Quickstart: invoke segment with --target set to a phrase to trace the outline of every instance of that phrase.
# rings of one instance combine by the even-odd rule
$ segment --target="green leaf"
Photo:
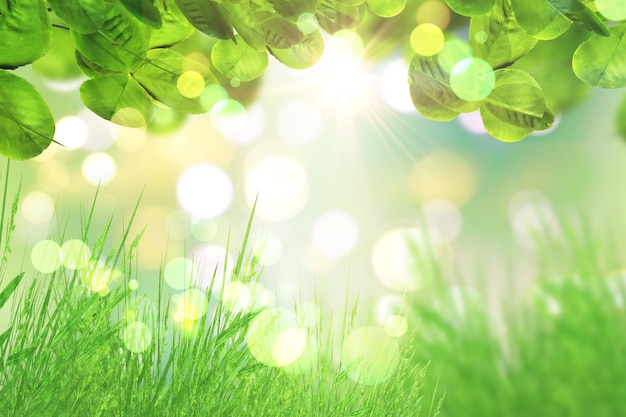
[[[136,20],[118,3],[109,3],[104,23],[98,32],[91,34],[82,34],[72,30],[72,34],[76,48],[86,59],[105,69],[120,72],[130,72],[142,63],[149,45],[150,32],[147,27]]]
[[[496,0],[473,0],[469,1],[465,0],[445,0],[446,4],[455,12],[461,15],[471,17],[476,16],[480,16],[488,13],[493,6]]]
[[[216,69],[225,76],[231,79],[236,78],[243,82],[251,81],[261,76],[265,70],[268,64],[268,57],[267,52],[260,52],[255,50],[244,42],[243,43],[238,35],[236,38],[237,43],[232,41],[222,40],[218,41],[214,46],[211,52],[211,60]]]
[[[525,0],[511,0],[511,2],[516,19],[520,26],[530,35],[542,40],[554,39],[562,34],[568,29],[571,24],[570,20],[565,17],[546,0],[537,0],[533,1]]]
[[[103,25],[107,7],[107,3],[102,0],[75,0],[71,1],[63,0],[48,0],[48,2],[53,9],[56,15],[60,18],[71,28],[77,32],[82,33],[91,33],[95,32]]]
[[[131,76],[119,74],[100,77],[85,81],[80,88],[80,95],[83,102],[91,111],[103,118],[120,125],[131,127],[145,127],[152,117],[153,105],[150,96]]]
[[[399,15],[405,8],[408,0],[368,0],[367,3],[369,10],[373,13],[381,17],[388,18],[393,17]]]
[[[610,36],[609,30],[602,20],[580,0],[548,0],[549,4],[564,16],[568,18],[572,21],[580,24],[589,30],[595,33],[606,37]]]
[[[310,67],[316,63],[321,57],[324,51],[324,41],[322,36],[318,30],[304,36],[303,40],[289,48],[285,49],[274,48],[270,47],[269,50],[272,55],[282,63],[287,66],[294,69],[305,69]]]
[[[409,84],[416,86],[410,90],[413,92],[420,91],[427,95],[430,99],[439,105],[450,110],[457,113],[466,112],[471,112],[477,110],[479,106],[479,102],[470,102],[462,99],[455,94],[450,85],[450,74],[445,71],[439,63],[436,56],[432,57],[426,57],[419,55],[415,55],[411,62],[409,69]],[[420,98],[419,102],[425,101]]]
[[[74,55],[77,64],[81,72],[85,75],[90,78],[94,78],[105,75],[118,74],[121,72],[117,71],[113,71],[103,68],[92,62],[81,54],[77,49]]]
[[[274,7],[275,11],[283,17],[295,21],[300,16],[305,13],[309,13],[313,14],[317,11],[318,5],[318,0],[301,0],[297,1],[289,0],[268,0]]]
[[[617,120],[616,118],[617,126],[617,130],[621,137],[626,140],[626,96],[625,94],[619,105],[617,113]]]
[[[543,130],[549,128],[554,121],[554,115],[546,106],[542,90],[535,80],[526,72],[514,69],[504,69],[496,71],[496,81],[493,92],[486,98],[481,106],[481,114],[486,129],[495,138],[505,141],[516,141],[526,136],[534,130]]]
[[[334,2],[332,3],[325,0],[321,0],[316,14],[320,27],[330,34],[333,34],[340,30],[347,29],[355,29],[359,24],[367,15],[368,10],[366,5],[354,6],[345,5]]]
[[[304,37],[303,33],[299,30],[297,26],[281,17],[274,16],[270,16],[262,19],[261,27],[268,47],[279,49],[288,49],[303,41]]]
[[[35,352],[37,348],[35,347],[28,347],[30,348],[25,348],[18,351],[8,356],[6,363],[6,366],[12,366],[20,362],[28,357],[33,355]]]
[[[539,83],[546,99],[546,105],[556,113],[562,112],[578,104],[589,94],[591,87],[579,79],[574,73],[572,67],[572,56],[576,48],[592,34],[575,24],[563,35],[553,40],[540,42],[526,55],[521,58],[514,64],[513,68],[520,69],[530,73],[535,80]]]
[[[471,48],[475,56],[486,61],[494,68],[501,68],[510,65],[527,53],[536,45],[537,39],[526,33],[518,24],[513,13],[510,0],[497,0],[496,4],[489,13],[483,16],[471,18],[469,32]]]
[[[257,18],[252,9],[248,1],[240,3],[223,3],[219,6],[220,10],[227,20],[235,29],[240,37],[250,46],[257,51],[261,52],[265,50],[266,45],[265,36]]]
[[[498,109],[493,113],[500,113],[500,109],[535,117],[543,117],[546,110],[545,100],[542,91],[540,87],[530,74],[520,70],[514,69],[503,69],[495,72],[496,77],[496,81],[493,92],[485,99],[485,103],[489,104]],[[520,122],[522,127],[528,127],[537,128],[533,125],[529,125],[524,122]]]
[[[73,40],[69,32],[65,30],[57,29],[52,32],[52,40],[50,48],[46,55],[36,61],[32,64],[33,72],[40,75],[51,79],[64,80],[75,78],[81,76],[81,71],[76,62],[75,57]]]
[[[45,54],[49,48],[51,36],[51,24],[46,7],[42,0],[1,0],[0,5],[0,68],[11,69],[24,65],[30,64]]]
[[[532,133],[534,129],[521,127],[508,123],[497,117],[490,111],[488,107],[484,105],[480,107],[480,114],[485,128],[492,137],[504,142],[516,142],[526,137]]]
[[[580,45],[576,50],[573,56],[572,66],[576,76],[586,83],[601,88],[620,88],[626,86],[626,73],[623,68],[626,68],[626,24],[610,28],[611,36],[607,38],[599,35],[594,35]]]
[[[122,5],[137,19],[145,24],[157,29],[161,27],[162,23],[161,15],[159,10],[155,5],[155,0],[119,0]]]
[[[2,347],[3,348],[2,351],[7,351],[6,350],[4,350],[4,346],[6,342],[10,337],[13,329],[12,327],[7,328],[1,335],[0,333],[0,347]]]
[[[420,86],[414,84],[410,86],[410,94],[415,108],[426,118],[437,121],[449,121],[455,119],[460,113],[449,109],[436,102],[425,93]]]
[[[206,35],[222,39],[234,39],[233,27],[218,8],[217,4],[208,0],[176,0],[176,3],[184,16],[194,27]]]
[[[55,129],[54,120],[47,105],[41,96],[33,86],[25,80],[5,70],[0,70],[0,153],[14,159],[27,159],[37,156],[48,147],[54,135]]]
[[[8,300],[15,291],[19,285],[24,276],[24,271],[11,280],[7,286],[0,293],[0,309],[5,305]]]
[[[175,0],[163,0],[163,3],[157,2],[159,6],[162,19],[162,25],[159,29],[155,29],[151,31],[149,48],[152,49],[162,47],[169,47],[177,44],[187,39],[193,34],[195,29],[191,26],[176,4]]]
[[[216,79],[206,66],[197,61],[188,59],[174,51],[166,49],[149,50],[146,62],[134,72],[133,76],[152,97],[175,110],[182,112],[195,114],[204,113],[210,110],[203,102],[203,97],[206,87],[217,83]]]

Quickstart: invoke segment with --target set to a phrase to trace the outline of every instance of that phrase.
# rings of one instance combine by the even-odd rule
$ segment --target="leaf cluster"
[[[300,69],[313,65],[323,55],[324,43],[320,29],[333,33],[339,30],[356,27],[370,11],[379,16],[392,17],[403,10],[407,0],[382,1],[378,0],[147,0],[2,0],[0,6],[0,153],[15,159],[28,159],[41,153],[53,140],[55,124],[48,106],[33,86],[10,70],[30,64],[39,75],[56,78],[67,78],[83,74],[88,78],[80,88],[81,99],[88,108],[103,118],[124,126],[135,127],[144,126],[150,122],[157,108],[165,107],[184,114],[203,113],[210,110],[219,94],[215,94],[220,79],[235,83],[252,81],[261,76],[267,67],[270,54],[287,66]],[[201,33],[212,39],[208,62],[187,57],[176,51],[175,47],[196,33]]]
[[[83,103],[94,113],[117,124],[131,127],[148,126],[161,109],[172,109],[176,115],[205,113],[226,96],[221,86],[245,84],[258,79],[266,69],[270,56],[295,70],[310,67],[321,57],[325,46],[321,30],[332,34],[343,29],[359,29],[368,44],[365,56],[376,56],[375,49],[392,50],[399,40],[408,38],[406,30],[414,26],[415,11],[424,1],[392,0],[3,0],[0,7],[0,153],[15,159],[28,159],[41,153],[53,140],[56,125],[47,104],[31,84],[11,71],[31,63],[36,74],[51,78],[88,77],[79,90]],[[411,95],[417,110],[430,119],[448,121],[465,112],[479,111],[489,134],[503,141],[517,141],[537,130],[549,129],[556,115],[584,99],[592,86],[603,88],[626,87],[626,74],[621,69],[626,62],[626,23],[612,20],[605,3],[588,0],[486,0],[474,1],[444,0],[454,13],[453,23],[469,19],[468,41],[449,39],[437,54],[430,56],[416,55],[411,62],[409,78]],[[200,36],[204,39],[201,56],[181,53]],[[617,128],[626,135],[622,116]]]
[[[626,86],[626,73],[623,69],[626,62],[625,23],[611,21],[598,10],[597,2],[582,0],[485,0],[469,2],[454,0],[445,0],[449,7],[457,13],[470,18],[468,41],[448,40],[437,54],[430,56],[414,55],[410,66],[409,79],[412,99],[418,111],[430,119],[443,121],[452,120],[461,113],[479,111],[486,129],[494,138],[509,142],[518,141],[536,130],[545,130],[553,125],[556,113],[562,112],[586,97],[590,86],[602,88],[620,88]]]

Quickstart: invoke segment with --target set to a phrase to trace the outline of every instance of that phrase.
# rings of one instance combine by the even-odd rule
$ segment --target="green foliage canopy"
[[[88,78],[79,89],[84,105],[100,116],[121,125],[135,127],[148,125],[159,108],[169,108],[183,114],[208,112],[214,103],[214,86],[251,85],[265,72],[270,55],[290,68],[301,69],[314,65],[323,53],[324,42],[320,29],[332,34],[343,29],[357,30],[369,44],[365,51],[394,51],[399,43],[407,43],[416,24],[415,13],[425,0],[410,2],[403,0],[246,0],[236,1],[212,0],[0,0],[0,116],[3,120],[0,152],[13,159],[27,159],[40,154],[53,140],[55,125],[47,105],[33,86],[10,71],[30,63],[37,74],[51,78],[73,78],[81,73]],[[517,141],[535,131],[550,128],[555,115],[585,98],[591,86],[602,88],[625,88],[626,25],[612,13],[602,14],[612,3],[587,0],[488,0],[474,1],[442,0],[453,11],[452,24],[467,26],[468,41],[459,40],[446,32],[444,45],[430,54],[414,47],[408,78],[411,96],[417,110],[430,119],[448,122],[460,114],[479,110],[489,134],[503,141]],[[201,37],[200,50],[207,60],[191,58],[182,52]],[[385,54],[366,53],[379,58]]]

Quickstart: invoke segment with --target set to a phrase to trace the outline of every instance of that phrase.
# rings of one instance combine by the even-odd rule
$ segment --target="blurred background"
[[[410,26],[399,39],[360,35],[358,30],[325,35],[326,49],[322,60],[307,70],[292,70],[273,60],[262,79],[249,83],[226,82],[214,107],[205,115],[185,116],[161,108],[147,129],[121,128],[95,116],[81,104],[78,91],[82,79],[56,80],[40,76],[31,66],[19,70],[46,98],[57,121],[56,141],[41,156],[26,162],[11,161],[10,191],[21,181],[21,194],[13,247],[14,254],[24,252],[21,268],[37,269],[30,252],[37,243],[50,239],[60,244],[82,236],[81,221],[98,193],[89,239],[93,242],[111,217],[114,238],[122,234],[141,195],[130,236],[145,230],[138,248],[136,279],[141,290],[153,291],[162,268],[166,279],[190,268],[221,271],[228,250],[227,269],[232,267],[243,238],[254,201],[258,197],[249,248],[264,268],[263,283],[281,306],[292,307],[294,300],[323,301],[323,310],[343,314],[347,288],[350,300],[359,299],[359,322],[385,325],[392,314],[401,319],[389,328],[413,331],[418,325],[407,313],[410,300],[431,294],[433,287],[443,283],[452,295],[457,287],[480,291],[494,311],[513,294],[526,294],[537,277],[573,274],[575,267],[535,243],[536,232],[549,237],[557,249],[562,241],[559,218],[588,226],[590,241],[598,243],[599,261],[607,273],[625,268],[619,255],[625,226],[626,147],[616,131],[614,114],[622,92],[596,91],[558,116],[555,127],[515,143],[501,143],[485,133],[478,114],[466,114],[451,122],[431,122],[417,113],[411,102],[407,80]],[[433,23],[446,30],[447,38],[463,37],[468,29],[453,18],[442,1],[419,1],[401,17],[410,24]],[[196,36],[181,49],[199,60],[206,59],[207,40]],[[413,252],[426,248],[433,263],[417,261]]]

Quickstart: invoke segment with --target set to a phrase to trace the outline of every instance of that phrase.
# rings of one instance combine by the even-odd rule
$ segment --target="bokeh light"
[[[56,141],[68,149],[77,149],[84,145],[87,140],[88,133],[88,129],[86,124],[81,117],[74,116],[66,116],[56,121],[56,128],[54,136],[54,140]]]
[[[304,350],[297,360],[281,368],[286,374],[295,375],[299,375],[315,371],[315,367],[319,365],[319,360],[320,352],[318,339],[314,333],[307,335],[307,342]]]
[[[317,19],[314,14],[310,13],[302,13],[297,19],[297,28],[304,34],[310,34],[318,30],[319,26]]]
[[[263,219],[271,221],[284,221],[291,218],[301,211],[308,199],[309,193],[309,185],[307,173],[301,165],[292,159],[280,156],[273,156],[261,160],[255,163],[246,174],[245,181],[245,193],[248,204],[252,206],[258,194],[258,200],[256,208],[256,215]]]
[[[102,296],[104,296],[108,294],[112,285],[121,278],[120,272],[107,266],[105,262],[101,261],[91,260],[84,267],[80,269],[80,276],[83,286],[89,290]]]
[[[404,316],[393,315],[386,318],[384,325],[384,330],[386,334],[392,337],[401,337],[407,333],[408,327],[408,321]]]
[[[223,305],[230,311],[234,313],[246,312],[250,306],[252,298],[252,295],[248,286],[242,282],[234,281],[227,284],[224,288],[221,300]]]
[[[257,261],[262,265],[268,267],[275,265],[281,260],[283,253],[283,245],[279,237],[275,234],[267,230],[257,237],[254,241],[252,252]]]
[[[377,323],[384,325],[388,318],[388,317],[396,315],[404,317],[408,311],[408,307],[403,297],[397,294],[387,294],[378,299],[375,305],[375,311],[374,311]]]
[[[201,52],[191,52],[186,54],[184,59],[182,63],[182,70],[185,72],[190,71],[194,71],[203,76],[210,72],[209,67],[210,69],[211,63],[209,57],[205,54]]]
[[[74,239],[64,242],[61,248],[62,256],[62,263],[66,268],[75,270],[85,267],[88,263],[91,257],[91,250],[85,243],[77,239]]]
[[[246,144],[254,142],[260,138],[264,131],[266,123],[266,117],[264,108],[260,104],[256,104],[246,109],[245,117],[243,117],[244,113],[224,114],[219,116],[219,120],[228,120],[228,123],[235,122],[243,124],[239,130],[233,128],[231,133],[225,135],[228,140],[237,144]]]
[[[247,285],[250,296],[250,302],[248,306],[248,311],[255,311],[260,310],[266,307],[270,304],[271,297],[269,291],[261,283],[257,282],[252,282]]]
[[[93,152],[98,151],[103,151],[111,147],[114,143],[114,139],[111,133],[111,122],[101,118],[86,108],[84,108],[78,113],[78,117],[83,120],[88,129],[88,134],[85,142],[80,148]]]
[[[226,90],[218,83],[207,85],[200,98],[200,101],[204,109],[208,111],[212,110],[215,105],[220,102],[228,99],[228,94]],[[227,103],[223,103],[221,106],[225,109]],[[216,108],[217,112],[220,108]]]
[[[372,267],[377,278],[388,288],[398,291],[413,291],[423,288],[431,283],[439,267],[449,265],[450,249],[444,240],[432,230],[423,231],[415,227],[393,229],[385,233],[377,240],[372,252]]]
[[[281,139],[288,143],[296,145],[305,145],[310,143],[319,138],[323,124],[322,116],[319,107],[310,102],[300,99],[298,99],[287,103],[280,109],[277,118],[277,130]]]
[[[445,42],[438,55],[437,56],[437,62],[442,69],[448,73],[451,73],[456,64],[465,59],[472,57],[472,52],[468,42],[457,39],[452,39]]]
[[[475,191],[478,178],[478,173],[474,165],[462,157],[446,149],[439,149],[427,154],[416,163],[409,177],[409,188],[416,199],[423,203],[435,199],[447,199],[458,207],[462,207],[470,201]]]
[[[115,141],[117,148],[124,152],[135,152],[141,149],[144,145],[146,141],[146,127],[138,127],[134,128],[117,125],[112,125],[112,135]]]
[[[139,321],[129,322],[123,330],[121,337],[127,349],[134,353],[141,353],[148,349],[152,342],[152,333],[149,327],[144,323]]]
[[[324,86],[323,90],[325,94],[322,101],[322,106],[335,106],[335,110],[350,117],[368,109],[373,100],[371,79],[368,75],[367,68],[362,60],[364,45],[360,35],[350,30],[340,30],[331,36],[325,37],[324,53],[322,57],[314,67],[320,75]]]
[[[400,350],[397,342],[380,328],[373,326],[369,326],[356,329],[349,333],[345,339],[342,346],[342,367],[348,370],[348,375],[353,381],[365,385],[372,385],[380,383],[390,378],[396,370],[400,362]]]
[[[270,308],[263,311],[254,318],[245,336],[246,343],[248,348],[257,361],[268,366],[283,367],[295,362],[303,353],[307,345],[307,331],[297,326],[295,314],[283,309]]]
[[[247,122],[247,112],[244,106],[239,101],[232,99],[224,99],[217,102],[210,110],[209,116],[211,124],[216,131],[227,137],[235,136],[245,129]]]
[[[477,58],[465,58],[457,63],[452,69],[450,76],[450,86],[456,95],[461,98],[468,101],[478,101],[483,99],[490,95],[495,85],[495,74],[492,67],[484,60]]]
[[[139,128],[147,126],[147,121],[141,111],[133,107],[125,107],[115,112],[115,114],[111,118],[111,123],[126,126],[133,128]]]
[[[207,290],[212,286],[212,297],[219,297],[222,288],[223,282],[227,282],[230,278],[233,266],[233,261],[230,255],[227,256],[226,248],[220,245],[208,244],[197,248],[194,252],[193,261],[196,268],[198,280],[201,288]]]
[[[489,34],[484,31],[477,31],[474,37],[474,41],[475,41],[481,44],[487,42],[488,38],[489,40]]]
[[[327,257],[333,259],[340,258],[349,254],[354,249],[358,242],[359,236],[359,227],[354,217],[347,213],[342,211],[332,211],[323,214],[315,220],[311,230],[311,244],[318,252]]]
[[[57,270],[61,264],[61,249],[57,242],[50,240],[41,240],[34,245],[31,251],[31,261],[36,270],[42,273],[51,273]]]
[[[87,156],[83,162],[82,167],[82,172],[85,179],[89,184],[102,186],[111,182],[115,176],[117,168],[116,164],[112,157],[105,153],[96,152]]]
[[[443,32],[438,26],[431,23],[424,23],[419,25],[411,32],[410,41],[411,46],[415,53],[424,56],[432,56],[438,54],[444,45],[445,39]]]
[[[195,98],[200,96],[203,93],[205,86],[204,76],[196,71],[189,70],[184,72],[178,77],[177,82],[177,89],[181,95],[187,98]]]
[[[178,290],[183,290],[191,287],[194,283],[196,279],[195,276],[196,270],[193,263],[190,259],[183,257],[176,257],[167,263],[163,271],[164,278],[167,284],[172,288]]]
[[[233,187],[230,179],[226,173],[221,169],[213,165],[207,164],[197,164],[186,169],[179,178],[177,184],[177,195],[180,205],[192,215],[205,219],[219,216],[229,208],[233,198]]]
[[[41,191],[33,191],[25,196],[21,201],[20,207],[20,211],[23,217],[31,224],[40,225],[49,224],[54,215],[55,207],[54,202],[48,194]]]
[[[177,299],[173,317],[175,321],[180,322],[196,321],[205,315],[208,309],[208,302],[206,293],[198,289],[186,289]]]
[[[448,27],[451,17],[450,9],[448,7],[443,1],[437,0],[429,0],[422,3],[418,8],[416,14],[416,22],[419,24],[429,23],[437,26],[442,30]]]

